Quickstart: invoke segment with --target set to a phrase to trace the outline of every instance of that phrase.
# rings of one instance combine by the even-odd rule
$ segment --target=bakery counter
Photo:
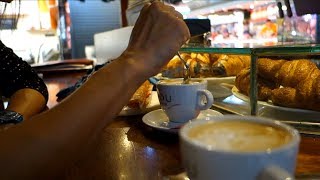
[[[191,44],[184,46],[180,52],[182,58],[188,63],[191,68],[191,76],[195,78],[205,78],[208,82],[208,90],[210,90],[215,98],[214,107],[232,114],[247,115],[254,115],[266,117],[282,121],[293,125],[304,133],[320,135],[320,72],[319,68],[320,60],[320,45],[316,44],[309,44],[299,45],[292,43],[287,43],[253,47],[249,46],[233,46],[229,44],[222,46],[217,45],[213,46],[206,46]],[[183,77],[184,71],[184,67],[179,58],[175,57],[162,69],[162,76],[169,78],[179,78]]]

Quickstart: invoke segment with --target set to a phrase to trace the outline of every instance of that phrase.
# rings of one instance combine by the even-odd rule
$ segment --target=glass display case
[[[216,44],[209,45],[189,43],[181,48],[180,53],[195,53],[237,56],[248,55],[250,60],[249,70],[246,77],[249,88],[247,95],[237,88],[235,82],[241,85],[245,84],[239,80],[242,75],[235,75],[235,81],[226,83],[222,81],[214,85],[222,85],[226,87],[230,93],[226,93],[226,96],[216,97],[213,107],[228,113],[243,115],[257,115],[279,120],[294,126],[304,133],[320,135],[320,76],[320,72],[319,68],[320,62],[320,45],[314,44],[274,43],[258,43],[252,42],[250,43]],[[273,84],[268,96],[269,98],[261,99],[264,85],[270,85],[264,80],[271,80]],[[270,66],[265,64],[269,59],[272,63]],[[217,79],[224,79],[227,77],[214,77]],[[267,79],[270,74],[272,78]],[[212,93],[215,93],[213,89]]]

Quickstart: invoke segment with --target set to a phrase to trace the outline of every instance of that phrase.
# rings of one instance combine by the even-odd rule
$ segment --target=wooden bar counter
[[[150,179],[162,179],[171,175],[175,175],[184,172],[181,160],[179,146],[179,139],[177,134],[170,134],[158,131],[146,126],[142,121],[142,115],[136,116],[117,117],[106,127],[96,142],[91,145],[83,156],[70,167],[66,167],[66,172],[58,179],[132,179],[137,180]],[[320,140],[320,136],[308,136],[302,134],[302,139],[299,152],[296,171],[297,179],[320,179]],[[73,84],[77,80],[86,72],[75,72],[62,75],[59,73],[55,76],[53,75],[49,76],[43,75],[48,86],[50,94],[49,105],[51,107],[57,104],[55,94],[61,89]],[[315,178],[310,178],[309,175],[319,175]]]

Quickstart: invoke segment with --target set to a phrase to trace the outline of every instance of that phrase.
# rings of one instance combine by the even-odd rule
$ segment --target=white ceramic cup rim
[[[197,121],[193,121],[189,123],[187,123],[180,129],[179,134],[180,138],[193,146],[197,147],[206,151],[211,151],[216,153],[227,154],[247,155],[250,154],[263,154],[267,153],[272,154],[273,152],[277,152],[286,151],[293,148],[299,144],[300,142],[300,135],[298,131],[292,127],[281,122],[276,120],[272,120],[267,118],[255,116],[248,116],[230,115],[227,115],[223,116],[209,117],[213,119],[207,120],[209,119],[198,119]],[[192,128],[209,122],[220,121],[233,121],[233,120],[254,122],[262,124],[267,124],[273,126],[278,127],[286,131],[290,134],[291,134],[292,138],[290,142],[279,147],[273,149],[269,152],[270,151],[254,151],[248,152],[232,151],[217,149],[212,149],[202,143],[191,140],[188,136],[188,131]]]
[[[207,84],[207,80],[199,78],[191,78],[191,81],[194,80],[198,82],[198,83],[183,84],[183,79],[181,78],[178,78],[174,79],[167,79],[159,80],[157,84],[157,86],[162,86],[179,87],[184,87],[193,86],[197,86],[205,84]],[[164,83],[167,81],[175,81],[180,82],[181,80],[181,84],[176,84]]]

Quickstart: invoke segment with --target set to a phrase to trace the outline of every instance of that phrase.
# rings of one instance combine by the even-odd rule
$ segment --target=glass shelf
[[[216,44],[211,44],[211,46],[207,46],[203,44],[194,44],[190,43],[182,47],[180,51],[183,52],[200,52],[226,54],[252,55],[252,54],[260,56],[277,56],[277,55],[281,56],[300,55],[298,56],[320,55],[320,44],[298,44],[290,42],[282,43],[262,43],[252,42],[254,43],[247,42],[243,43],[240,42],[236,43],[221,44],[223,43]]]

